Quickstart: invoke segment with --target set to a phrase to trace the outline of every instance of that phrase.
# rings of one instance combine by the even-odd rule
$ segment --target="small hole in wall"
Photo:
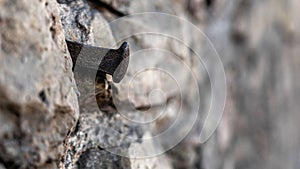
[[[213,3],[213,0],[205,0],[205,3],[207,7],[211,7]]]
[[[39,99],[40,97],[41,101],[47,105],[50,103],[48,102],[46,94],[44,90],[42,90],[39,94]]]

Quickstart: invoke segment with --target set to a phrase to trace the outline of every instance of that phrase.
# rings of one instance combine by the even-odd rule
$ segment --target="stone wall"
[[[300,135],[298,131],[300,84],[297,76],[300,71],[300,22],[298,18],[300,3],[296,0],[169,0],[56,0],[42,0],[29,2],[24,0],[1,0],[0,5],[0,164],[0,169],[23,168],[66,168],[70,169],[83,168],[141,168],[188,169],[205,168],[209,169],[254,168],[279,168],[296,169],[300,167]],[[127,75],[120,84],[113,83],[110,76],[96,82],[95,88],[96,96],[87,87],[95,82],[84,77],[76,78],[77,74],[72,71],[72,62],[65,40],[77,41],[84,44],[109,48],[116,48],[121,43],[118,38],[127,34],[133,35],[125,40],[129,42],[132,56]],[[166,33],[173,33],[202,55],[211,48],[205,43],[205,38],[209,39],[218,53],[225,70],[227,86],[224,112],[218,127],[211,137],[204,143],[199,139],[212,96],[211,79],[191,50],[174,39],[152,35],[134,35],[139,31],[150,31],[154,29]],[[162,12],[185,18],[199,28],[206,35],[198,38],[184,22],[175,22],[158,18],[131,17],[131,15],[143,12]],[[194,88],[191,73],[177,70],[175,62],[152,51],[139,54],[136,52],[155,47],[174,52],[180,62],[184,64],[197,74],[196,78],[199,88]],[[181,93],[175,90],[174,83],[168,81],[166,75],[162,73],[149,72],[141,77],[134,74],[138,67],[149,66],[168,66],[170,72],[175,72],[176,80],[185,82],[180,88]],[[145,141],[171,125],[179,108],[184,114],[180,120],[181,128],[175,128],[171,136],[152,141]],[[166,114],[148,125],[141,126],[126,119],[124,115],[136,120],[143,121],[156,115],[154,111],[166,105]],[[165,89],[164,97],[156,97],[149,102],[149,94],[153,88]],[[178,140],[181,135],[185,138],[175,146],[154,156],[152,152],[159,152],[169,145],[170,140]],[[193,106],[198,104],[195,98],[199,90],[201,105],[197,118],[193,118]],[[218,68],[215,63],[210,63],[208,70],[219,79]],[[124,92],[125,84],[135,77],[133,90],[128,93]],[[120,114],[117,104],[132,104],[132,108]],[[142,153],[153,157],[137,158],[134,153]],[[110,23],[121,17],[125,17],[119,25]],[[184,127],[192,120],[196,120],[192,129]],[[149,109],[150,115],[141,113],[153,105],[156,109]],[[156,23],[152,28],[147,23]]]

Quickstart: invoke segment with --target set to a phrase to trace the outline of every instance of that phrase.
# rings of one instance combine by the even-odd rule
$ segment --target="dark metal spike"
[[[129,62],[129,45],[126,41],[121,45],[119,49],[110,49],[86,45],[79,43],[66,40],[69,52],[72,58],[73,66],[72,70],[74,71],[74,66],[79,66],[86,69],[97,69],[97,75],[109,74],[113,76],[113,81],[117,83],[121,81],[125,75]],[[80,55],[80,61],[77,60]],[[100,59],[100,64],[99,62]]]

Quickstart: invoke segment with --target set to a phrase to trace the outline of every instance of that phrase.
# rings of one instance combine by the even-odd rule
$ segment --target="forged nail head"
[[[114,83],[118,83],[122,80],[126,73],[129,62],[129,44],[126,42],[125,42],[117,49],[113,49],[109,50],[103,58],[99,66],[99,70],[104,73],[112,75]]]
[[[130,56],[129,49],[129,44],[126,42],[124,42],[119,49],[120,50],[122,51],[121,58],[122,56],[122,60],[121,62],[117,68],[112,76],[113,76],[113,80],[115,83],[119,83],[124,77],[127,71],[127,70],[129,63],[129,54]]]
[[[129,61],[129,43],[125,42],[117,49],[108,49],[99,47],[95,47],[87,45],[84,45],[79,43],[66,40],[68,47],[70,53],[72,58],[73,64],[73,71],[75,65],[87,69],[97,69],[97,75],[109,74],[112,75],[114,83],[118,83],[122,80],[126,73],[128,67]],[[101,60],[99,64],[98,69],[94,66],[97,61],[97,60]],[[79,62],[77,59],[80,53],[81,55]]]

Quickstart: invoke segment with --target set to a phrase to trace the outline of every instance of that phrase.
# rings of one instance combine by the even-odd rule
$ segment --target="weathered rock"
[[[76,128],[66,142],[68,149],[66,156],[66,160],[61,164],[68,168],[82,168],[86,167],[103,168],[116,168],[116,166],[121,166],[124,168],[130,168],[130,162],[124,163],[120,162],[128,159],[117,154],[104,151],[110,149],[118,149],[111,151],[116,151],[126,156],[128,148],[132,142],[139,142],[140,138],[143,134],[142,130],[137,128],[136,126],[132,126],[128,121],[118,114],[112,104],[111,97],[111,84],[101,80],[99,84],[96,85],[96,97],[93,88],[94,79],[89,79],[85,77],[80,77],[76,79],[80,94],[79,98],[80,102],[80,116]],[[107,26],[107,21],[102,18],[100,13],[92,8],[86,3],[83,1],[79,0],[67,3],[63,3],[59,5],[60,13],[65,31],[66,37],[71,40],[81,42],[87,44],[92,44],[103,47],[110,48],[115,44],[110,28]],[[92,161],[96,159],[91,158],[90,154],[95,155],[95,158],[102,158],[102,161]],[[97,148],[104,149],[100,151],[96,151]],[[111,161],[112,157],[118,161]],[[94,102],[97,97],[98,104]],[[101,110],[97,107],[100,106]],[[76,71],[75,76],[77,77]]]
[[[214,8],[215,15],[211,18],[210,22],[207,26],[207,32],[209,36],[219,52],[226,70],[228,86],[228,93],[226,106],[222,121],[215,135],[203,146],[203,160],[204,168],[285,168],[294,169],[299,168],[299,133],[297,129],[299,114],[296,110],[299,109],[299,81],[296,77],[299,71],[299,53],[299,21],[295,19],[299,12],[296,10],[300,5],[298,1],[293,0],[285,1],[254,1],[248,0],[244,1],[237,0],[233,1],[216,1]]]
[[[61,4],[58,4],[60,11],[60,15],[62,20],[62,24],[65,32],[66,39],[84,43],[86,44],[90,44],[108,48],[114,45],[114,40],[111,31],[107,25],[107,22],[102,16],[99,12],[92,8],[86,3],[80,0],[65,2],[64,3],[57,1]]]
[[[106,110],[98,111],[98,106],[92,103],[94,95],[86,86],[90,86],[93,82],[83,78],[77,79],[79,83],[77,83],[80,93],[80,98],[81,116],[76,130],[68,140],[69,149],[66,164],[67,167],[76,167],[76,161],[81,158],[82,154],[90,149],[99,147],[103,149],[112,146],[116,146],[123,150],[122,155],[131,156],[121,145],[126,145],[129,149],[134,150],[131,143],[143,145],[141,137],[144,129],[156,135],[165,130],[176,119],[181,100],[190,97],[196,87],[181,85],[180,90],[174,81],[167,73],[154,71],[139,77],[133,77],[139,69],[153,66],[160,67],[169,66],[168,71],[176,75],[178,81],[188,82],[191,77],[188,70],[177,69],[184,64],[191,66],[192,63],[189,49],[176,40],[154,35],[149,35],[145,36],[133,36],[134,38],[128,39],[131,47],[131,61],[127,76],[120,85],[110,84],[105,85],[100,91],[101,95],[108,98],[97,103],[104,107],[107,103]],[[124,19],[124,23],[115,26],[109,27],[98,12],[82,1],[64,2],[60,2],[60,12],[67,39],[73,40],[89,44],[98,41],[96,45],[113,48],[111,47],[115,46],[112,34],[117,37],[116,41],[120,43],[126,39],[118,39],[125,34],[134,34],[137,30],[141,31],[150,31],[151,25],[141,25],[152,18],[142,18],[138,19],[132,18]],[[175,9],[179,9],[177,6],[173,8],[168,2],[162,1],[153,3],[146,1],[122,2],[115,1],[114,3],[106,2],[101,2],[107,4],[102,6],[93,1],[93,6],[96,10],[100,7],[106,8],[110,4],[117,12],[111,9],[103,13],[106,18],[112,21],[115,17],[111,17],[107,18],[110,12],[117,15],[121,13],[125,14],[137,12],[142,9],[149,11],[155,9],[155,4],[159,4],[159,7],[165,11],[170,11],[173,13]],[[188,32],[183,24],[173,23],[167,20],[161,20],[154,28],[163,32],[171,31],[174,34],[180,33],[180,37],[189,43],[192,37]],[[144,166],[144,168],[164,165],[163,164],[164,155],[150,160],[134,160],[131,167]],[[164,50],[172,50],[179,59],[179,61],[171,57],[166,58],[164,53],[151,53],[151,51],[134,56],[134,52],[152,47],[158,47]],[[167,106],[167,110],[164,116],[160,118],[157,122],[149,125],[133,125],[134,123],[127,121],[126,116],[132,119],[143,122],[154,118],[163,106]],[[158,144],[169,146],[169,140],[181,140],[177,138],[188,129],[182,126],[173,132],[175,138],[165,138]],[[165,96],[161,98],[154,93],[153,97],[150,101],[148,97],[154,89],[160,89],[165,92]],[[136,78],[133,85],[134,88],[128,93],[124,92],[129,78]],[[190,118],[189,114],[190,110],[188,104],[182,108],[183,112],[187,114],[186,118],[179,119],[184,123]],[[123,105],[128,103],[134,105],[134,109],[122,110],[118,108],[117,102]],[[156,109],[144,113],[138,110],[151,106],[151,104],[158,106],[158,110]],[[161,64],[167,60],[174,60],[172,64]],[[121,132],[116,135],[112,134],[112,128]],[[156,155],[151,153],[150,149],[145,148],[145,155],[149,150],[149,155]],[[110,142],[106,142],[103,135],[107,135]],[[160,147],[154,146],[153,149],[159,149],[152,152],[159,152]],[[171,168],[168,162],[164,164],[165,168]],[[150,55],[157,56],[150,59],[145,58]],[[111,92],[115,92],[115,97],[111,98]],[[100,163],[96,163],[99,167],[103,167]],[[95,133],[95,131],[100,131],[100,135]],[[115,104],[109,103],[113,100]],[[168,27],[173,29],[163,29]],[[121,127],[115,126],[117,123]],[[134,138],[128,140],[127,137]],[[192,64],[196,65],[197,61]],[[98,30],[94,32],[90,30]],[[116,106],[117,110],[113,107]]]
[[[26,1],[8,1],[5,0],[0,3],[0,42],[1,48],[0,63],[0,161],[5,168],[46,168],[46,165],[56,167],[64,152],[63,142],[72,127],[78,118],[78,102],[73,87],[75,85],[71,69],[72,63],[66,48],[65,40],[56,3],[53,1],[34,1],[29,3]]]
[[[82,155],[78,161],[78,167],[82,169],[98,169],[99,167],[103,168],[112,169],[125,169],[129,167],[130,165],[129,159],[125,158],[121,158],[104,150],[96,149],[89,149]]]

